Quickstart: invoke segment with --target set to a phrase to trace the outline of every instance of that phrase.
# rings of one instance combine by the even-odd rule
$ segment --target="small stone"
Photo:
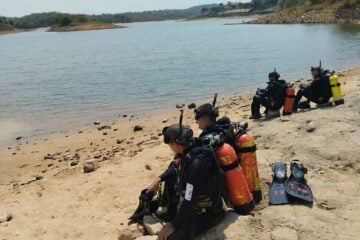
[[[122,117],[126,118],[128,115],[127,114],[123,114]]]
[[[85,161],[84,160],[83,169],[85,173],[88,173],[94,171],[98,168],[99,168],[99,164],[97,160],[95,159],[90,159]]]
[[[108,133],[107,132],[103,132],[103,135],[108,135]]]
[[[75,166],[80,162],[77,160],[73,160],[70,162],[70,166]]]
[[[95,154],[92,156],[96,159],[102,158],[100,157],[102,156],[101,152],[97,151],[93,153]]]
[[[120,151],[118,147],[113,147],[112,150],[113,153],[116,153]]]
[[[74,159],[79,160],[80,160],[80,156],[81,157],[79,153],[75,153],[74,157]]]
[[[133,129],[134,133],[135,131],[139,131],[143,130],[143,127],[139,125],[136,125]]]
[[[314,132],[316,128],[315,124],[312,120],[308,125],[306,129],[307,132],[310,133]]]
[[[124,139],[117,139],[116,142],[118,144],[120,144],[124,142],[126,140]]]
[[[107,129],[111,129],[111,126],[107,125],[102,125],[104,126],[101,126],[97,128],[99,131]]]
[[[48,154],[44,156],[44,160],[54,160],[55,158],[55,156],[50,154]]]
[[[170,118],[166,118],[161,121],[164,123],[166,123],[169,119]]]
[[[114,128],[113,131],[118,131],[118,128]]]
[[[103,156],[101,161],[105,161],[109,160],[109,157],[105,156]]]
[[[0,223],[6,222],[10,222],[11,221],[13,217],[12,218],[12,214],[8,213],[4,214],[1,218],[0,216]]]
[[[151,171],[149,170],[153,170],[152,169],[151,165],[147,164],[145,164],[145,169]]]
[[[95,120],[94,125],[100,125],[102,123],[100,121],[96,121]]]
[[[22,139],[22,136],[18,136],[20,137],[16,137],[17,142],[18,141]]]
[[[77,132],[80,134],[84,132],[82,131]]]
[[[196,104],[194,103],[192,103],[188,105],[188,109],[191,109],[196,108]]]
[[[150,235],[154,235],[161,231],[161,230],[163,227],[161,223],[156,219],[150,216],[144,216],[144,221],[143,219],[144,226],[146,230]]]
[[[184,104],[177,104],[176,107],[177,108],[179,109],[184,107],[186,105]]]

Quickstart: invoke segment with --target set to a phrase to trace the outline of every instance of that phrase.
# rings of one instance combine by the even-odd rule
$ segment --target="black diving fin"
[[[286,182],[286,188],[287,194],[291,197],[293,201],[297,201],[304,202],[312,204],[313,202],[313,194],[304,177],[307,172],[307,168],[303,166],[304,165],[298,161],[300,160],[293,160],[291,163],[290,167],[291,171],[291,174],[289,178]]]
[[[129,217],[130,223],[140,222],[142,221],[144,216],[152,214],[156,212],[159,207],[159,201],[155,193],[153,192],[147,192],[147,189],[143,189],[140,194],[139,198],[139,202],[138,206],[133,214]]]
[[[288,200],[286,188],[287,172],[287,166],[285,163],[281,162],[277,162],[277,163],[272,164],[273,178],[273,180],[270,186],[269,193],[269,201],[271,205],[275,205],[286,204],[289,202]]]

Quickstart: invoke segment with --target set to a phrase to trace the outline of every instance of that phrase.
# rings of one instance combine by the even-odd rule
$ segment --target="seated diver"
[[[266,108],[265,113],[266,115],[268,111],[277,111],[283,106],[287,84],[286,84],[285,80],[279,80],[280,76],[274,69],[274,72],[270,72],[268,76],[269,80],[268,85],[265,89],[258,89],[255,96],[253,97],[253,101],[251,107],[252,116],[250,116],[250,119],[257,119],[261,118],[260,109],[261,104]]]
[[[332,95],[329,81],[325,71],[320,67],[311,67],[311,73],[313,77],[313,81],[308,85],[300,85],[300,88],[296,95],[293,107],[293,112],[297,112],[298,108],[303,109],[310,108],[310,102],[314,102],[317,104],[321,104],[328,103]],[[308,98],[306,101],[300,102],[302,97]]]
[[[221,196],[222,189],[224,186],[223,176],[217,165],[211,148],[197,145],[193,137],[193,133],[191,129],[184,127],[180,124],[176,124],[163,128],[163,133],[164,141],[176,155],[177,161],[172,162],[167,170],[148,187],[148,191],[155,191],[158,187],[160,182],[165,181],[165,187],[167,190],[168,207],[165,221],[169,221],[158,234],[158,239],[165,240],[177,240],[192,239],[199,234],[208,230],[221,222],[225,213]],[[159,214],[159,218],[163,217]]]

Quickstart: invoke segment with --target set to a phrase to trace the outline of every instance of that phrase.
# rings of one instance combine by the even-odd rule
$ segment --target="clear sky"
[[[34,13],[54,11],[60,12],[75,13],[100,14],[101,13],[118,13],[130,11],[156,10],[159,9],[180,9],[203,4],[227,2],[228,1],[216,0],[0,0],[0,15],[11,17],[18,17],[29,14]],[[238,1],[233,2],[249,2],[245,0]]]

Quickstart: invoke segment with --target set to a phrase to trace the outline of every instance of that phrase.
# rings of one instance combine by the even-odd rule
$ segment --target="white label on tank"
[[[185,198],[187,201],[191,201],[193,190],[193,185],[188,183],[186,185]]]

